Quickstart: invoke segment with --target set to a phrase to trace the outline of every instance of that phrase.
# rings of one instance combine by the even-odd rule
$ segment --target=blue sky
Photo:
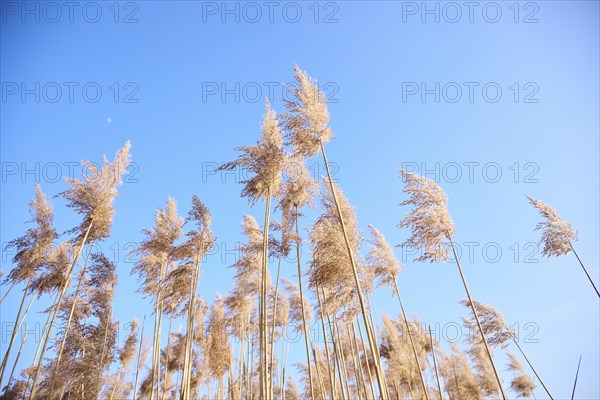
[[[530,340],[522,345],[557,399],[569,396],[579,355],[584,355],[576,398],[600,398],[599,302],[572,253],[559,259],[543,258],[534,227],[539,218],[524,196],[528,193],[554,206],[578,231],[577,251],[597,283],[599,276],[599,5],[597,1],[480,2],[471,10],[462,3],[381,1],[311,2],[275,2],[272,10],[264,2],[236,3],[182,1],[78,2],[72,12],[61,3],[2,2],[1,32],[1,243],[24,233],[28,199],[32,197],[36,180],[50,196],[67,188],[57,175],[69,175],[69,164],[82,160],[101,161],[102,153],[110,156],[130,139],[134,163],[117,200],[113,236],[99,246],[118,262],[119,282],[114,312],[121,322],[150,315],[151,307],[138,293],[125,254],[142,237],[140,230],[153,224],[154,209],[164,206],[168,195],[178,200],[180,214],[186,214],[195,193],[211,208],[219,249],[232,249],[241,238],[239,223],[246,212],[261,220],[265,206],[250,208],[235,181],[240,176],[211,173],[213,166],[235,158],[234,147],[257,141],[266,97],[272,92],[273,109],[281,113],[284,88],[292,81],[295,62],[318,80],[330,98],[331,126],[336,137],[326,148],[337,179],[357,211],[360,225],[365,231],[369,222],[378,227],[393,245],[402,242],[409,233],[395,227],[408,210],[397,205],[404,199],[398,169],[411,167],[437,181],[448,195],[465,273],[474,297],[495,307]],[[418,264],[398,248],[396,253],[406,266],[399,282],[407,309],[438,330],[445,350],[444,327],[459,323],[466,310],[456,303],[465,295],[454,263]],[[232,288],[232,256],[221,253],[208,257],[198,289],[208,301]],[[53,201],[59,232],[71,228],[79,221],[60,198]],[[399,310],[385,287],[374,294],[377,312],[396,315]],[[2,323],[12,321],[20,297],[12,293],[0,309]],[[308,161],[317,178],[325,173],[321,159]],[[307,228],[317,212],[308,210],[302,228]],[[2,269],[10,271],[10,255],[3,252]],[[294,263],[285,264],[283,276],[293,277]],[[439,23],[422,9],[439,10]],[[292,359],[302,359],[302,346],[292,350]],[[505,357],[499,354],[505,379]]]

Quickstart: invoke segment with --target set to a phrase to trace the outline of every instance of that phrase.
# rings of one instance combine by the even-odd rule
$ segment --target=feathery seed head
[[[327,98],[324,92],[320,90],[316,81],[308,76],[306,72],[301,70],[296,66],[294,66],[295,76],[298,86],[291,89],[290,92],[294,98],[293,100],[285,100],[285,107],[290,111],[282,116],[283,124],[287,132],[286,136],[289,142],[293,145],[295,153],[307,157],[311,157],[319,154],[321,142],[326,144],[332,135],[331,129],[327,126],[330,118],[327,106]]]
[[[7,281],[18,283],[35,277],[38,271],[49,262],[49,258],[53,250],[52,246],[53,242],[58,236],[54,227],[53,215],[52,208],[38,184],[35,185],[36,194],[36,198],[29,201],[29,212],[32,218],[31,222],[35,222],[36,226],[27,230],[24,235],[11,241],[7,244],[6,249],[15,249],[15,254],[12,261],[17,265],[10,272],[6,278]]]
[[[371,250],[367,257],[367,262],[369,267],[373,272],[380,285],[392,286],[397,278],[403,267],[394,255],[393,250],[386,240],[383,234],[372,225],[369,225],[369,229],[373,240],[370,243]]]
[[[508,354],[510,359],[508,370],[513,372],[513,378],[511,381],[511,389],[516,393],[518,397],[524,397],[528,398],[532,397],[534,390],[536,386],[533,380],[530,376],[526,374],[524,368],[519,362],[517,358],[513,354],[509,352]]]
[[[452,240],[454,233],[454,226],[447,209],[447,197],[443,191],[436,183],[418,175],[401,169],[400,174],[405,184],[404,192],[410,195],[410,198],[402,202],[401,205],[413,205],[413,210],[397,225],[401,227],[411,227],[412,236],[400,245],[408,246],[423,250],[422,255],[415,260],[435,262],[448,260],[448,250],[445,245],[447,240]]]
[[[322,201],[323,212],[313,225],[310,235],[311,249],[313,255],[308,273],[309,277],[309,285],[314,289],[319,288],[328,292],[328,296],[326,296],[324,308],[330,311],[337,310],[352,302],[356,291],[353,272],[336,206],[330,191],[325,191]],[[352,252],[356,253],[362,241],[356,218],[356,213],[340,189],[336,187],[336,193],[346,228]]]
[[[78,214],[82,214],[84,219],[80,225],[70,230],[78,235],[79,239],[84,237],[88,227],[92,224],[88,237],[89,241],[101,240],[109,236],[114,214],[113,202],[118,192],[116,188],[123,184],[121,176],[125,173],[130,162],[129,150],[131,146],[127,141],[125,146],[117,152],[114,162],[110,163],[105,156],[103,166],[99,167],[92,163],[84,161],[82,163],[88,173],[82,180],[75,178],[65,178],[71,188],[61,193],[67,201],[67,206],[74,209]]]
[[[285,160],[284,152],[282,148],[283,141],[281,132],[275,115],[267,99],[266,104],[267,109],[263,119],[262,132],[262,139],[253,146],[243,146],[236,149],[241,152],[238,158],[221,166],[218,170],[234,170],[239,167],[244,169],[254,176],[249,179],[241,181],[244,185],[241,195],[248,198],[249,204],[254,204],[258,200],[274,195],[278,192]]]
[[[479,319],[488,343],[491,346],[499,346],[504,348],[509,344],[507,343],[513,336],[501,313],[493,307],[478,301],[473,301],[478,314]],[[459,302],[468,309],[470,313],[471,320],[474,321],[473,311],[470,306],[470,302],[466,299]]]
[[[564,255],[572,251],[571,243],[577,240],[577,236],[570,223],[561,219],[557,211],[540,200],[527,196],[530,203],[537,209],[544,220],[536,225],[536,230],[542,230],[542,235],[541,242],[545,245],[542,254],[548,257],[553,256],[559,256]]]

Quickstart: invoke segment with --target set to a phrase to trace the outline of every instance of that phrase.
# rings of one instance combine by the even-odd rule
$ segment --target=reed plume
[[[225,373],[228,369],[230,361],[230,357],[231,351],[227,335],[227,327],[223,299],[218,296],[211,308],[209,317],[208,352],[208,363],[212,376],[219,382],[219,386],[217,398],[224,398],[224,385],[223,381]]]
[[[328,291],[329,296],[325,298],[324,310],[326,314],[335,313],[345,305],[352,302],[352,298],[356,295],[356,290],[352,268],[346,249],[346,246],[336,207],[330,192],[324,192],[322,200],[322,212],[313,225],[309,235],[312,254],[313,255],[308,273],[310,286],[314,289],[321,288]],[[338,190],[338,198],[346,226],[353,255],[357,252],[362,240],[356,219],[356,213],[341,191]]]
[[[53,241],[59,237],[54,227],[54,219],[52,207],[38,184],[35,185],[35,199],[29,200],[29,212],[32,218],[29,222],[35,223],[34,227],[28,229],[24,235],[18,238],[12,240],[5,246],[5,251],[15,251],[12,261],[15,266],[8,274],[4,281],[5,284],[9,282],[14,283],[18,283],[25,282],[35,277],[40,268],[46,264],[49,256],[53,248]]]
[[[296,64],[294,67],[295,79],[298,85],[290,90],[293,100],[284,99],[285,105],[289,112],[282,115],[283,126],[287,132],[286,139],[293,145],[295,153],[307,157],[312,157],[318,155],[321,149],[321,144],[327,143],[332,136],[332,132],[328,125],[330,117],[327,107],[327,97],[319,88],[316,81],[308,76],[306,72],[301,70]]]
[[[452,354],[448,356],[442,353],[441,362],[441,373],[444,379],[444,390],[448,393],[450,400],[460,400],[464,399],[475,400],[483,400],[483,395],[475,377],[473,374],[466,356],[462,353],[456,344],[452,342],[451,346],[452,350]]]
[[[511,353],[508,353],[510,360],[508,370],[513,372],[513,378],[511,381],[511,389],[516,393],[518,397],[526,397],[528,398],[533,396],[533,391],[536,386],[531,377],[525,373],[523,366],[519,362],[517,358]]]
[[[542,235],[541,242],[544,246],[542,254],[548,257],[554,256],[558,257],[567,254],[572,251],[575,255],[578,261],[599,298],[600,298],[600,292],[574,248],[572,243],[577,240],[577,235],[570,223],[562,219],[556,210],[551,207],[540,200],[527,196],[529,201],[539,212],[544,219],[537,224],[535,230],[542,230]]]
[[[66,178],[70,188],[60,194],[67,200],[67,206],[75,210],[75,212],[83,216],[81,224],[70,231],[78,235],[76,239],[82,239],[87,235],[88,241],[97,241],[110,236],[110,230],[115,213],[113,203],[118,192],[117,187],[123,184],[122,175],[127,172],[127,168],[131,160],[129,152],[131,146],[130,142],[126,142],[123,148],[117,152],[112,163],[104,156],[102,167],[86,161],[80,161],[87,171],[84,180],[76,178]]]

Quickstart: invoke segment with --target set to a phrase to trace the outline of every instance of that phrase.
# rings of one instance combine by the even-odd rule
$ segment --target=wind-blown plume
[[[444,388],[451,400],[460,400],[464,399],[475,400],[483,400],[483,395],[475,377],[472,372],[470,366],[466,357],[453,342],[451,345],[452,350],[452,354],[448,356],[442,353],[441,361],[441,373],[444,379]]]
[[[511,389],[516,393],[518,397],[525,397],[529,398],[533,396],[533,391],[536,386],[533,380],[530,376],[526,374],[524,369],[517,359],[512,353],[508,353],[510,360],[508,370],[513,372],[513,378],[511,381]]]
[[[249,179],[240,182],[244,185],[241,195],[248,198],[248,201],[253,205],[257,200],[277,194],[281,180],[281,176],[285,161],[284,153],[282,149],[283,141],[282,136],[275,113],[271,108],[268,100],[266,100],[266,112],[264,116],[262,128],[262,139],[253,146],[243,146],[236,149],[241,152],[240,156],[235,160],[222,165],[218,170],[234,170],[237,168],[244,168],[248,173],[254,175]]]
[[[227,334],[227,323],[222,298],[218,297],[211,308],[209,319],[208,352],[208,364],[213,377],[219,381],[219,394],[222,395],[223,387],[223,377],[229,366],[231,354],[231,351]]]
[[[367,257],[367,261],[370,268],[374,273],[375,277],[378,282],[378,286],[384,285],[386,286],[393,287],[398,276],[402,270],[402,266],[394,255],[393,250],[379,230],[372,225],[369,225],[370,232],[373,239],[370,243],[371,250]]]
[[[488,342],[492,346],[498,346],[504,348],[508,345],[508,341],[513,337],[501,313],[494,308],[484,303],[478,301],[474,301],[480,321]],[[468,300],[461,300],[460,303],[469,309],[473,320],[473,312],[470,308],[470,304]]]
[[[600,292],[595,283],[573,246],[573,242],[577,240],[577,235],[569,223],[561,219],[557,212],[551,207],[539,200],[534,199],[531,197],[527,196],[531,204],[538,209],[544,220],[536,225],[536,230],[542,230],[542,237],[541,242],[545,245],[542,254],[548,257],[553,256],[559,257],[572,251],[575,255],[578,261],[585,273],[590,283],[593,287],[598,297],[600,298]]]
[[[61,194],[67,201],[67,206],[74,209],[77,213],[83,215],[84,219],[80,225],[71,231],[77,233],[79,238],[83,238],[88,228],[92,225],[88,237],[88,241],[94,241],[103,239],[109,236],[114,214],[113,200],[118,193],[117,186],[123,185],[122,176],[127,170],[130,160],[129,150],[131,146],[127,141],[124,147],[117,152],[114,162],[110,163],[105,156],[102,167],[86,161],[81,162],[88,172],[83,179],[71,178],[66,179],[71,187]]]
[[[447,210],[447,196],[437,184],[416,174],[401,170],[400,174],[405,184],[403,191],[412,197],[402,202],[401,205],[415,206],[413,210],[397,225],[401,227],[410,227],[412,234],[401,246],[409,246],[423,251],[422,255],[415,260],[435,262],[443,261],[448,259],[448,252],[444,242],[454,236],[454,226],[451,218]]]
[[[302,308],[299,287],[290,280],[283,278],[282,281],[289,300],[290,307],[289,318],[296,332],[302,332],[303,328]],[[311,320],[313,316],[313,311],[309,301],[306,297],[303,297],[304,307],[304,316],[307,321]]]
[[[310,235],[311,248],[313,256],[308,273],[310,287],[319,288],[329,291],[324,307],[327,314],[340,309],[345,305],[352,302],[356,289],[354,282],[352,267],[348,258],[347,249],[337,211],[330,192],[325,192],[322,202],[323,212],[313,225]],[[355,212],[341,191],[337,189],[338,198],[348,233],[351,248],[354,254],[359,247],[362,239],[359,233]]]
[[[23,282],[35,277],[39,269],[47,263],[52,251],[52,243],[58,236],[54,227],[52,208],[38,184],[35,187],[37,197],[29,202],[29,211],[32,218],[31,222],[35,222],[36,226],[27,230],[27,232],[22,236],[9,242],[6,247],[6,251],[14,249],[15,253],[13,257],[13,262],[15,266],[9,273],[5,280],[15,283]]]
[[[564,220],[559,216],[558,212],[551,207],[540,200],[527,196],[530,203],[537,209],[544,220],[536,225],[536,230],[542,230],[542,235],[541,242],[544,246],[542,253],[546,257],[554,256],[558,257],[567,254],[572,250],[571,243],[577,240],[577,236],[570,223]]]
[[[332,135],[331,129],[327,126],[329,121],[329,113],[327,107],[327,98],[324,92],[320,90],[316,81],[308,76],[307,73],[301,70],[295,64],[294,68],[295,76],[298,86],[291,89],[290,91],[293,96],[293,100],[284,99],[285,105],[289,112],[282,115],[283,125],[287,133],[286,137],[293,146],[295,153],[307,157],[312,157],[318,154],[320,150],[321,143],[326,144]]]

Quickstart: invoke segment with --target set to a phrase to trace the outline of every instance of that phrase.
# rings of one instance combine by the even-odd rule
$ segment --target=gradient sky
[[[572,223],[580,238],[575,247],[598,286],[599,275],[599,5],[598,1],[477,2],[471,10],[462,3],[381,1],[307,2],[253,2],[148,1],[130,2],[77,2],[72,10],[58,3],[1,1],[1,19],[1,240],[3,244],[26,231],[27,205],[37,180],[50,197],[67,188],[61,179],[78,160],[101,161],[102,154],[112,157],[127,139],[132,141],[133,162],[117,202],[112,237],[99,245],[118,264],[119,282],[115,304],[115,317],[124,322],[151,314],[151,306],[138,294],[127,253],[142,237],[140,229],[152,226],[155,208],[164,206],[168,195],[177,199],[181,215],[188,211],[192,194],[198,194],[211,210],[220,250],[204,263],[199,290],[208,301],[232,288],[232,250],[241,238],[239,223],[246,212],[261,220],[265,205],[250,206],[240,196],[239,174],[213,174],[214,166],[237,156],[234,147],[255,142],[259,137],[265,97],[271,95],[274,109],[281,112],[285,84],[292,82],[295,62],[317,80],[330,97],[331,126],[336,138],[326,147],[336,178],[357,211],[361,228],[374,223],[394,246],[407,238],[408,232],[395,227],[408,210],[398,205],[405,198],[398,172],[404,165],[437,181],[447,193],[465,273],[474,297],[499,309],[520,334],[523,347],[556,398],[570,398],[578,357],[583,356],[576,399],[600,399],[599,302],[574,256],[544,259],[534,228],[540,217],[526,201],[525,193],[543,199]],[[445,350],[450,349],[447,338],[466,312],[457,302],[466,296],[454,263],[422,264],[395,248],[405,267],[399,281],[407,311],[433,327]],[[53,201],[59,232],[72,228],[79,220],[59,197]],[[376,315],[400,312],[387,287],[374,293]],[[0,308],[3,326],[12,321],[21,296],[13,292]],[[326,174],[321,160],[308,161],[316,178]],[[302,359],[302,346],[293,345],[289,364]],[[39,312],[49,301],[37,303],[30,322],[43,320]],[[9,272],[11,254],[2,251],[2,269]],[[293,278],[295,263],[285,263],[282,275]],[[506,355],[496,352],[506,381]],[[22,356],[22,367],[33,357],[32,345]],[[313,209],[302,223],[306,229],[317,214]],[[3,327],[1,345],[3,352],[8,341]],[[422,9],[439,10],[439,20]],[[541,388],[536,389],[537,398],[545,397]]]

